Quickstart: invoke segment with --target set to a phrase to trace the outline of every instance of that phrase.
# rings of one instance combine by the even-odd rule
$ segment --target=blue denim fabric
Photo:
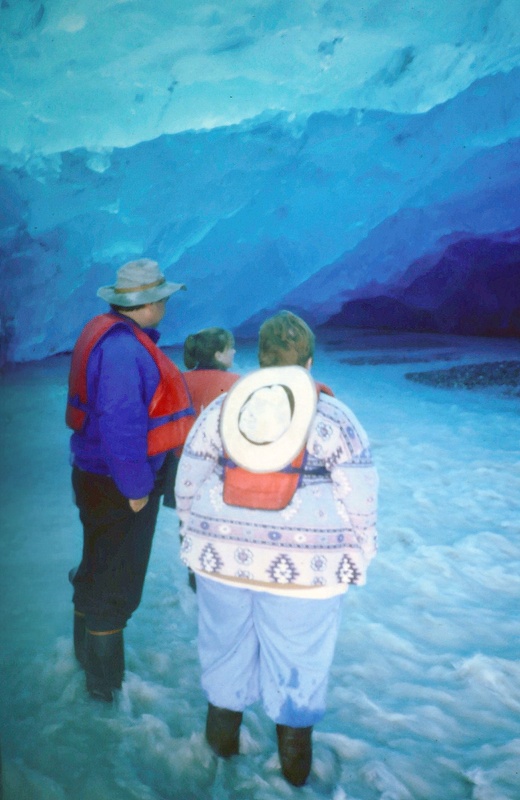
[[[227,586],[197,574],[197,591],[199,611],[199,631],[198,644],[202,673],[202,685],[209,701],[216,706],[240,711],[260,699],[266,712],[275,723],[297,727],[313,726],[325,714],[327,684],[339,628],[343,595],[325,599],[303,599],[276,595],[233,586]]]

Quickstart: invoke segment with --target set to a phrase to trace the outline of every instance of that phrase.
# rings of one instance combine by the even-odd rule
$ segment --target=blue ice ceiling
[[[105,307],[94,295],[124,261],[144,255],[157,259],[170,279],[185,281],[189,292],[174,298],[163,326],[163,343],[179,342],[193,329],[216,323],[253,335],[266,312],[281,306],[296,309],[313,324],[445,331],[481,335],[520,336],[520,33],[518,0],[451,0],[384,0],[360,3],[349,0],[208,3],[160,0],[2,0],[0,7],[0,249],[1,253],[0,318],[3,359],[28,360],[71,349],[82,323]]]

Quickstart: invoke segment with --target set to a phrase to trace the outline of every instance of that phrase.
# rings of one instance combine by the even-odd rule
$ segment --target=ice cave
[[[233,0],[220,4],[199,0],[0,0],[0,298],[1,502],[0,797],[4,800],[384,800],[520,800],[520,620],[520,50],[520,0]],[[379,547],[365,586],[348,590],[329,684],[327,714],[314,731],[314,761],[307,785],[294,789],[281,778],[271,722],[256,704],[245,710],[238,757],[216,760],[204,738],[205,707],[197,651],[197,602],[180,558],[177,511],[161,506],[142,602],[126,628],[126,674],[116,702],[104,705],[89,698],[72,648],[72,604],[68,573],[81,556],[81,528],[70,484],[69,434],[64,421],[70,355],[84,324],[106,307],[96,294],[125,262],[144,257],[157,261],[168,280],[187,285],[171,302],[160,328],[162,350],[182,369],[182,344],[188,334],[211,325],[232,329],[236,342],[235,370],[244,375],[257,367],[257,333],[264,318],[284,308],[301,315],[317,334],[313,374],[355,410],[370,439],[380,480]]]

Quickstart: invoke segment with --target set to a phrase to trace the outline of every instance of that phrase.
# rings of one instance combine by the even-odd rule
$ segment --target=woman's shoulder
[[[334,428],[341,432],[344,437],[357,439],[366,440],[366,433],[363,427],[354,411],[342,401],[336,397],[320,394],[314,424],[314,428],[319,430],[319,426],[324,424]]]

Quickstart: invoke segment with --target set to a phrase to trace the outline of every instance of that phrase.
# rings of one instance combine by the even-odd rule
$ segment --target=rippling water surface
[[[1,572],[0,729],[5,800],[275,800],[292,797],[343,800],[512,800],[520,798],[520,618],[520,400],[490,388],[483,391],[441,388],[411,382],[404,377],[407,372],[518,357],[518,342],[410,335],[346,334],[337,331],[322,335],[313,372],[356,412],[369,434],[380,475],[380,552],[370,569],[367,586],[348,592],[330,685],[328,714],[316,729],[314,766],[308,786],[297,791],[280,778],[273,726],[257,706],[246,711],[239,758],[217,764],[203,740],[205,701],[200,689],[196,644],[196,603],[177,555],[178,533],[176,512],[162,508],[142,604],[126,630],[128,674],[120,697],[113,707],[90,701],[85,694],[82,675],[73,658],[70,633],[72,614],[67,572],[80,556],[80,529],[69,486],[68,435],[63,424],[68,358],[12,367],[1,377],[2,449],[0,568]],[[255,365],[255,347],[239,344],[236,368],[244,373]],[[180,365],[179,350],[169,352]]]

